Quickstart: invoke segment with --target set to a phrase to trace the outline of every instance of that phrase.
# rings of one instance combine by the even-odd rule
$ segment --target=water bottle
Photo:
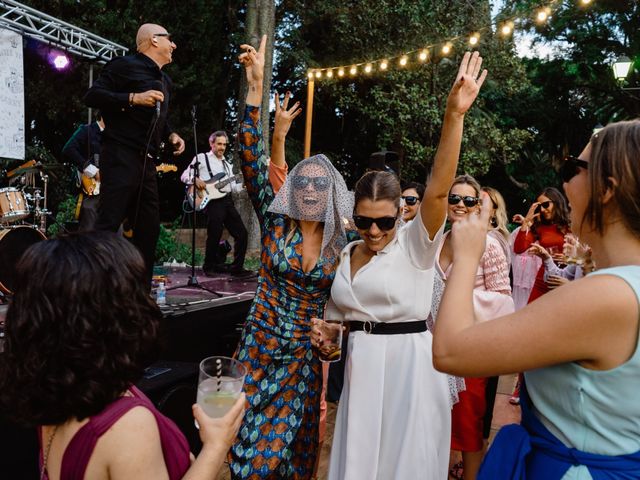
[[[166,303],[166,291],[165,284],[164,282],[160,282],[157,288],[156,297],[156,301],[158,305],[165,305]]]

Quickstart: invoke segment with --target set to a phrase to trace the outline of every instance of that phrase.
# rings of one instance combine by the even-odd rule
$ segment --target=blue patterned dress
[[[302,235],[297,228],[287,242],[290,225],[287,216],[266,212],[274,198],[274,192],[269,182],[267,159],[264,153],[259,107],[247,106],[240,130],[240,153],[246,188],[256,211],[261,228],[261,263],[256,294],[245,324],[235,357],[245,364],[249,371],[245,383],[245,390],[249,404],[236,442],[231,449],[230,473],[234,479],[307,479],[311,477],[317,454],[322,369],[316,353],[312,350],[309,336],[312,316],[322,318],[335,273],[335,261],[321,257],[310,273],[302,270]]]

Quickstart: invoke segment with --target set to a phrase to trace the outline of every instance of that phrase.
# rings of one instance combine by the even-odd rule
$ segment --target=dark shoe
[[[229,273],[234,276],[239,277],[251,276],[256,274],[256,272],[249,270],[247,270],[241,267],[232,267],[228,269]]]
[[[210,277],[219,275],[221,273],[225,273],[229,271],[228,266],[229,265],[221,264],[217,264],[219,265],[215,265],[204,267],[203,265],[203,270],[205,275]]]

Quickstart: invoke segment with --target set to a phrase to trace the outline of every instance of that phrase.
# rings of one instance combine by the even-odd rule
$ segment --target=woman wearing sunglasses
[[[347,189],[342,177],[323,154],[300,161],[289,173],[278,190],[279,182],[270,183],[267,159],[263,148],[260,116],[266,35],[259,50],[244,44],[240,60],[245,69],[249,86],[246,102],[247,106],[240,127],[240,154],[246,187],[260,223],[262,251],[257,290],[241,335],[235,357],[249,368],[244,387],[247,398],[247,411],[236,442],[231,449],[230,470],[232,479],[279,478],[311,479],[318,451],[320,403],[322,369],[318,356],[310,346],[311,317],[322,317],[334,276],[338,255],[348,240],[344,218],[353,215],[353,196]],[[273,155],[280,167],[284,166],[284,141]]]
[[[564,243],[564,236],[570,232],[569,225],[569,210],[565,198],[560,191],[554,188],[549,187],[544,189],[531,206],[514,241],[514,251],[518,254],[526,252],[533,243],[538,243],[552,254],[561,254]],[[544,266],[541,266],[537,273],[535,282],[529,298],[529,303],[550,290],[544,280]]]
[[[401,197],[401,201],[402,219],[405,223],[409,222],[415,218],[419,211],[421,200],[424,194],[425,186],[416,182],[408,182],[403,189]]]
[[[350,329],[346,356],[345,381],[337,413],[328,478],[332,480],[370,480],[441,479],[446,478],[450,431],[450,412],[447,377],[435,371],[432,365],[431,336],[425,321],[430,310],[434,256],[444,225],[448,189],[456,171],[465,114],[473,103],[486,76],[486,71],[481,71],[482,60],[478,53],[466,53],[448,98],[440,143],[434,160],[432,176],[424,194],[418,215],[406,227],[399,229],[401,188],[397,177],[389,172],[368,172],[356,183],[353,219],[361,240],[350,244],[342,251],[332,290],[332,312],[330,318],[348,319]],[[318,344],[321,337],[320,329],[314,329],[313,343]]]
[[[484,419],[487,407],[486,396],[487,379],[483,376],[474,378],[465,378],[466,390],[459,393],[459,402],[452,407],[452,434],[451,449],[455,452],[462,452],[462,462],[453,466],[451,473],[455,478],[462,478],[460,471],[464,470],[464,479],[475,479],[484,454]],[[476,272],[474,282],[473,301],[476,314],[483,322],[514,311],[509,278],[509,263],[506,248],[506,241],[499,238],[500,234],[493,230],[486,235],[486,247]],[[448,220],[453,225],[479,213],[481,187],[475,179],[468,175],[461,175],[454,180],[448,195]],[[437,273],[446,285],[453,265],[452,238],[447,232],[438,251],[436,266]],[[487,201],[491,207],[492,215],[495,210],[491,198],[487,196]],[[452,463],[456,455],[452,454]]]
[[[592,254],[599,270],[550,292],[516,312],[484,324],[477,324],[472,302],[471,280],[484,247],[488,208],[479,216],[456,224],[452,234],[454,262],[435,327],[434,362],[439,370],[461,375],[479,376],[524,371],[521,425],[506,426],[497,435],[481,469],[479,479],[543,478],[547,479],[640,478],[640,404],[637,400],[637,389],[640,382],[640,350],[637,345],[640,322],[640,197],[640,120],[611,124],[595,134],[581,154],[579,165],[569,159],[563,176],[565,192],[571,205],[571,223],[575,233],[592,247]]]

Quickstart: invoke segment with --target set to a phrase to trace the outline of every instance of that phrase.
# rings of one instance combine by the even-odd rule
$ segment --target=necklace
[[[59,425],[56,425],[53,429],[49,436],[46,448],[43,457],[43,463],[40,470],[40,480],[44,480],[44,475],[47,470],[47,463],[53,439],[57,432]]]

